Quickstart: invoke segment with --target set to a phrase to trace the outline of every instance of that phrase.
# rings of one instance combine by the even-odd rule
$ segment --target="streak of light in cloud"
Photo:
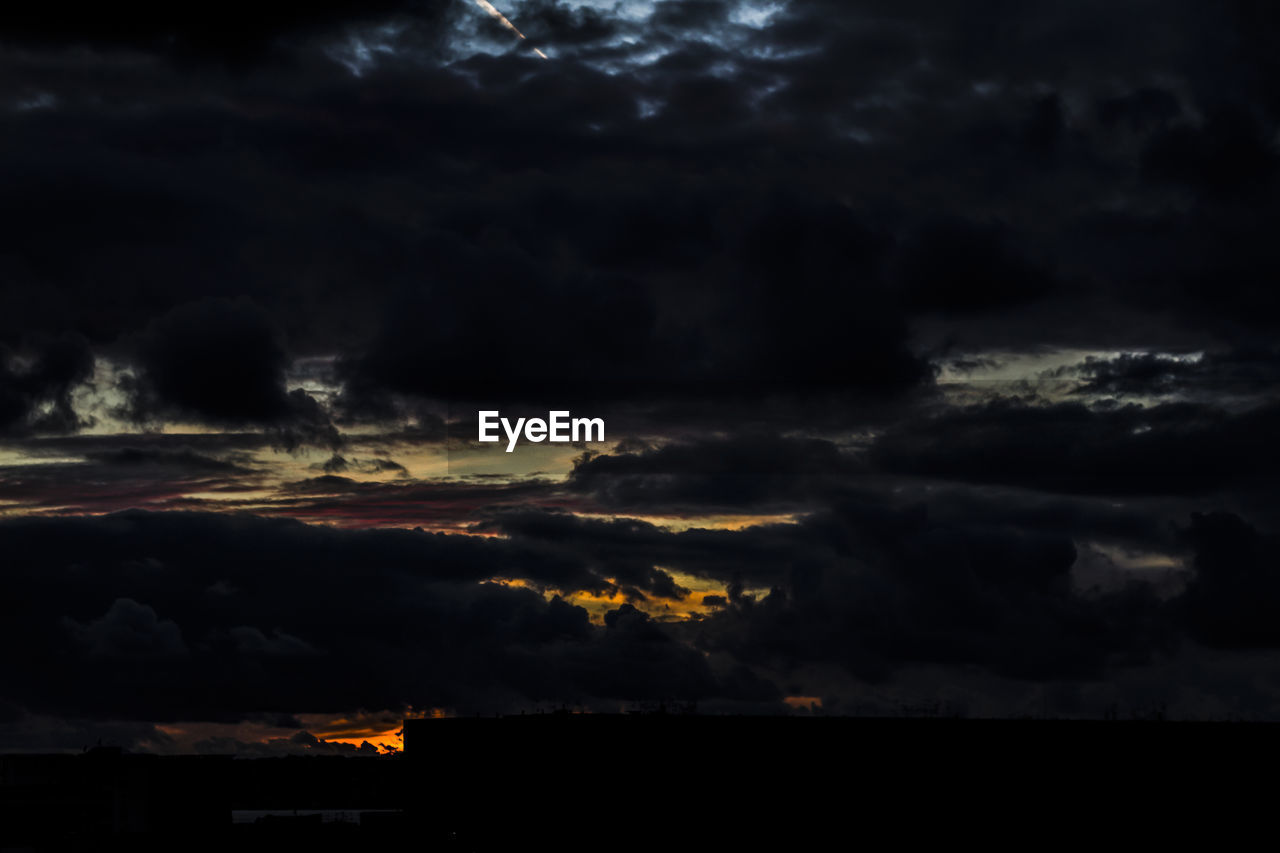
[[[526,36],[497,9],[487,0],[476,0],[476,4],[514,33],[522,40],[526,40]],[[534,52],[543,59],[548,59],[547,55],[539,49],[535,47]]]

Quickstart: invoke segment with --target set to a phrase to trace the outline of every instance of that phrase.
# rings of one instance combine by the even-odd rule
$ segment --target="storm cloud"
[[[525,40],[468,2],[311,3],[18,7],[0,23],[0,570],[5,582],[0,718],[11,739],[59,745],[92,729],[161,750],[172,721],[228,723],[437,707],[465,713],[575,703],[594,709],[673,700],[724,711],[873,707],[958,696],[980,714],[1079,713],[1165,701],[1185,716],[1280,717],[1276,477],[1280,79],[1275,6],[1247,0],[1219,4],[681,0],[623,4],[526,0],[498,4]],[[479,409],[602,417],[607,441],[490,454],[474,439]],[[220,731],[205,746],[289,751],[305,744]]]

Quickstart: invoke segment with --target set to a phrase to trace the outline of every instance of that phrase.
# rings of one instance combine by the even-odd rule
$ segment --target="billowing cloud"
[[[12,352],[0,347],[0,434],[35,432],[68,432],[77,430],[84,421],[74,409],[71,398],[72,388],[92,378],[94,360],[87,341],[71,332],[52,338],[38,338],[22,351]]]
[[[818,696],[827,710],[963,692],[970,708],[1010,714],[1031,696],[1064,713],[1175,692],[1187,713],[1279,716],[1270,566],[1280,515],[1275,486],[1278,172],[1277,13],[1261,2],[1212,5],[672,0],[658,3],[494,2],[524,40],[470,2],[316,3],[20,8],[0,22],[0,504],[7,645],[30,652],[0,662],[0,726],[50,748],[105,731],[152,749],[174,744],[155,721],[298,721],[254,739],[222,730],[182,741],[248,752],[329,750],[332,734],[296,715],[450,706],[504,711],[546,701],[604,707],[671,696],[709,708],[774,710]],[[493,464],[473,442],[478,409],[570,410],[607,420],[607,442]]]
[[[303,390],[286,391],[285,378],[290,359],[268,314],[249,301],[215,299],[183,306],[162,316],[149,326],[137,344],[137,377],[128,379],[125,386],[130,393],[127,415],[141,421],[167,417],[178,421],[188,418],[218,426],[266,426],[274,429],[282,443],[290,448],[306,441],[338,446],[340,439],[323,408]]]

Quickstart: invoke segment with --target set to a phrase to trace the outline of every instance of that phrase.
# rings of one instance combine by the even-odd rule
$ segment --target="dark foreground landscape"
[[[328,849],[513,850],[535,845],[574,850],[617,848],[683,849],[733,843],[745,849],[801,849],[853,834],[904,846],[948,840],[957,844],[1012,838],[1030,824],[1064,837],[1158,838],[1230,824],[1243,838],[1270,810],[1272,768],[1280,751],[1280,726],[1264,723],[1151,721],[892,719],[543,714],[514,717],[408,721],[405,752],[395,756],[237,759],[227,756],[156,756],[98,747],[77,755],[4,755],[0,850],[194,849]]]

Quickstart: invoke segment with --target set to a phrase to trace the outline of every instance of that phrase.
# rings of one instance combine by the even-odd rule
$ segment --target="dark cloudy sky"
[[[98,738],[154,751],[312,751],[391,743],[402,716],[569,707],[610,710],[694,702],[701,711],[1087,716],[1164,713],[1187,718],[1280,718],[1280,193],[1280,14],[1273,3],[744,0],[505,0],[497,4],[524,40],[471,0],[232,3],[19,5],[0,17],[0,749],[77,748]],[[497,448],[474,441],[480,408],[526,417],[559,408],[607,420],[605,443]]]

